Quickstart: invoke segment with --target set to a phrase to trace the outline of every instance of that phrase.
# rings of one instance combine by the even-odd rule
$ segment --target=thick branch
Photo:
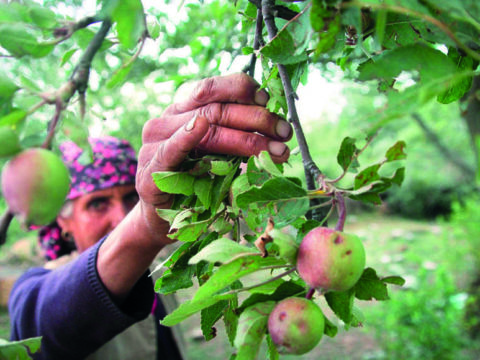
[[[92,40],[89,44],[85,52],[81,58],[79,63],[72,74],[71,79],[75,85],[76,90],[80,93],[84,93],[87,88],[91,63],[95,55],[100,48],[104,40],[110,29],[111,25],[110,19],[105,19],[102,23],[101,27]]]
[[[475,173],[474,169],[465,162],[458,156],[457,156],[443,143],[435,132],[431,129],[427,125],[420,116],[419,114],[415,113],[411,116],[417,123],[423,131],[428,140],[435,146],[448,161],[459,169],[470,178],[475,177]]]
[[[86,17],[76,22],[71,22],[64,26],[59,28],[54,29],[53,33],[54,37],[59,38],[52,42],[54,44],[58,44],[64,41],[72,36],[75,31],[82,29],[94,23],[102,21],[101,17],[97,15]]]
[[[281,5],[272,5],[272,15],[275,17],[281,18],[285,20],[290,20],[295,17],[298,13],[292,10],[285,6]],[[262,7],[262,0],[248,0],[253,4],[259,9]]]

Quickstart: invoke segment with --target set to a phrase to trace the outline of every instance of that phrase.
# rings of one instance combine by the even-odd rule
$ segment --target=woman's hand
[[[257,91],[259,86],[253,79],[241,73],[229,76],[212,78],[201,81],[185,99],[170,106],[161,117],[149,121],[145,124],[143,132],[143,145],[140,151],[136,182],[136,187],[140,197],[140,201],[121,223],[117,226],[101,246],[97,260],[98,273],[104,284],[114,297],[120,301],[125,298],[134,285],[146,270],[162,247],[173,240],[166,237],[170,226],[156,214],[156,208],[166,208],[170,206],[171,196],[162,192],[155,186],[151,173],[159,171],[175,171],[190,151],[195,150],[205,153],[215,153],[245,156],[257,154],[263,150],[268,150],[276,163],[288,160],[289,150],[284,142],[291,138],[292,131],[290,125],[284,120],[264,108],[269,97],[265,91]]]
[[[269,97],[264,90],[258,91],[259,85],[250,77],[244,74],[235,74],[229,76],[208,78],[199,82],[185,99],[168,107],[161,117],[150,120],[145,124],[142,137],[143,145],[140,151],[136,186],[143,206],[144,214],[150,218],[150,212],[158,218],[153,209],[169,207],[170,196],[161,192],[154,184],[151,174],[157,171],[174,171],[193,149],[201,153],[212,153],[245,156],[255,155],[264,150],[268,151],[275,162],[285,162],[289,156],[289,148],[283,143],[291,138],[292,132],[290,124],[277,115],[269,112],[265,107]]]

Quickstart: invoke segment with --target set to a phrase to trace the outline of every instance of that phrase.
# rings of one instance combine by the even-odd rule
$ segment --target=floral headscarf
[[[135,151],[126,140],[122,140],[112,137],[103,137],[99,138],[89,138],[90,143],[93,155],[93,161],[87,164],[81,163],[82,148],[72,142],[68,142],[62,143],[59,147],[62,153],[62,159],[69,170],[71,178],[71,184],[67,199],[72,200],[85,194],[119,185],[135,184],[135,177],[137,166]],[[51,224],[40,229],[39,234],[39,240],[41,247],[44,251],[47,260],[53,260],[61,256],[69,253],[76,248],[74,244],[63,237],[60,228],[56,221]]]

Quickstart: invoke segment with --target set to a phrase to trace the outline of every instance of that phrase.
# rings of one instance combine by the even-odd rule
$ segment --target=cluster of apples
[[[302,240],[297,257],[297,271],[306,284],[322,293],[330,291],[345,291],[354,286],[361,276],[365,266],[365,251],[361,240],[356,236],[343,233],[327,227],[317,227],[309,232]],[[268,324],[268,330],[273,341],[277,346],[280,352],[295,354],[303,354],[312,350],[320,341],[324,332],[324,316],[319,306],[311,299],[295,297],[291,297],[280,301],[269,315]]]

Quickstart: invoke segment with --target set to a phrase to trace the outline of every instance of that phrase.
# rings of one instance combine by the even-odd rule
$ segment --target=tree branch
[[[253,47],[254,51],[251,55],[250,63],[243,71],[252,77],[254,77],[256,61],[257,59],[256,53],[255,51],[259,49],[263,44],[262,32],[263,28],[263,16],[262,11],[260,6],[257,10],[256,24],[256,28]]]
[[[447,146],[443,144],[441,140],[438,136],[423,120],[419,114],[413,112],[412,117],[417,123],[423,131],[425,135],[432,145],[436,147],[449,162],[455,166],[464,173],[470,178],[475,178],[475,173],[474,169],[465,162],[458,156],[455,156],[452,152]]]
[[[56,39],[50,43],[54,45],[61,43],[66,40],[72,36],[75,31],[82,29],[94,23],[102,21],[102,18],[98,15],[93,15],[95,16],[90,16],[80,20],[76,22],[68,22],[65,26],[58,28],[54,29],[53,34]]]
[[[103,41],[108,33],[112,24],[110,19],[104,19],[101,27],[89,44],[86,50],[72,74],[70,79],[73,81],[76,90],[80,93],[85,93],[87,87],[89,76],[90,69],[92,60],[94,56],[102,45]]]
[[[282,64],[277,64],[277,65],[284,90],[288,108],[288,120],[293,126],[301,153],[307,187],[310,191],[316,188],[315,180],[319,179],[323,175],[312,159],[309,150],[303,130],[301,126],[295,103],[296,97],[297,97],[292,86],[291,81],[285,66]],[[270,41],[277,35],[278,30],[275,24],[273,12],[275,11],[274,1],[270,0],[261,0],[263,17],[268,33]],[[312,212],[307,214],[307,217],[320,221],[322,213],[321,208],[317,208]],[[319,204],[316,200],[311,202],[313,207]]]
[[[298,13],[292,10],[285,6],[281,5],[272,5],[272,13],[274,17],[277,17],[286,20],[290,20],[298,14]],[[262,9],[262,0],[249,0],[249,2],[255,5],[258,9]]]

